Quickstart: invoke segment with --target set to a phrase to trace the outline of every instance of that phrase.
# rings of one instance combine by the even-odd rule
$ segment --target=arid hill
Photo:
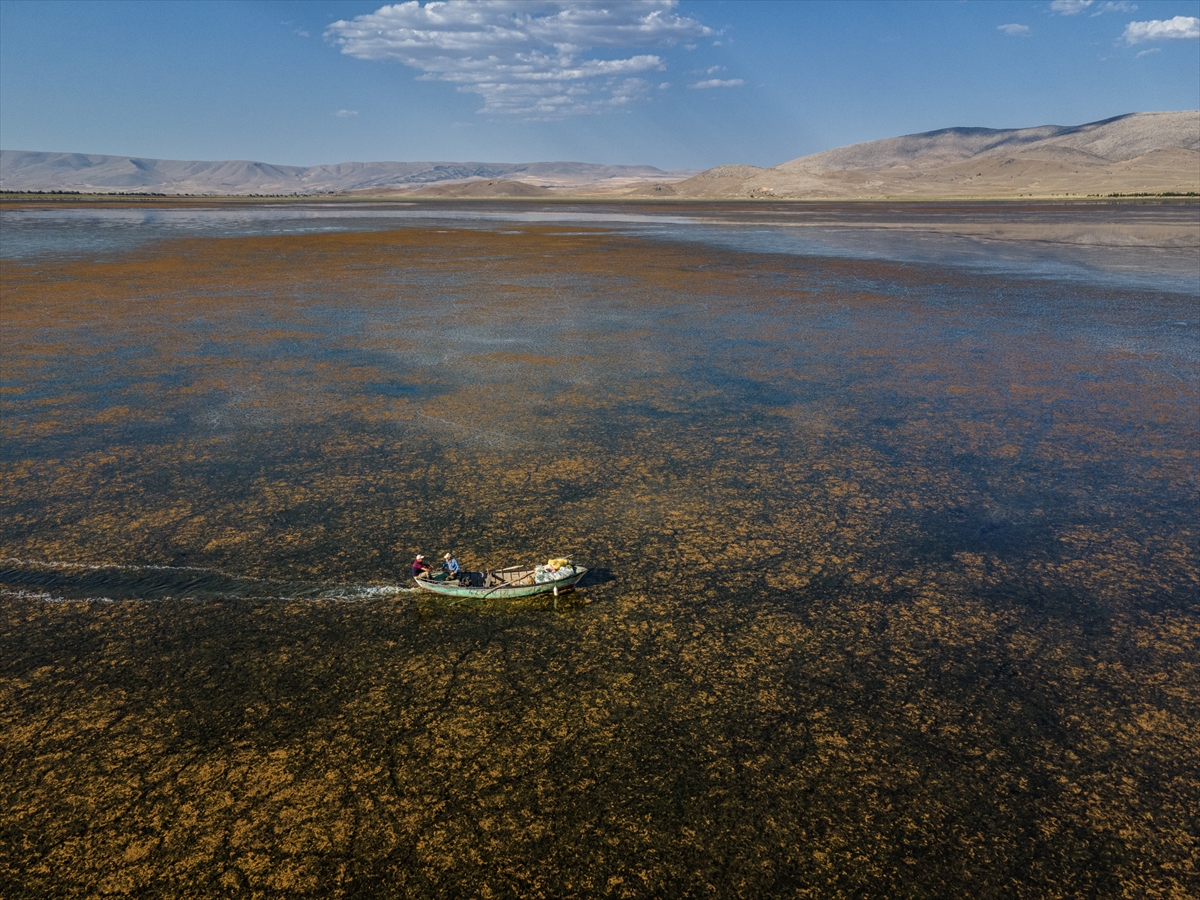
[[[720,200],[729,199],[997,199],[1105,196],[1113,194],[1184,194],[1200,192],[1200,111],[1133,113],[1079,126],[1050,125],[1020,129],[952,128],[852,145],[805,156],[769,168],[727,164],[704,171],[666,171],[650,166],[613,166],[583,163],[371,162],[299,167],[244,161],[179,161],[64,153],[0,151],[0,189],[11,191],[121,192],[142,194],[247,195],[341,193],[357,196],[465,199],[574,197]]]
[[[764,198],[829,199],[947,199],[1076,196],[1142,193],[1186,193],[1200,191],[1200,111],[1132,114],[1078,126],[1045,126],[1021,129],[953,128],[859,144],[806,156],[769,168],[738,165],[719,166],[675,184],[643,185],[630,192],[638,196],[671,196],[688,199]]]
[[[456,162],[354,162],[306,167],[286,166],[249,161],[183,161],[69,153],[54,153],[0,150],[0,189],[12,191],[72,191],[86,193],[114,192],[210,195],[293,194],[406,191],[430,185],[503,180],[536,187],[566,190],[590,190],[619,189],[651,180],[668,183],[688,177],[696,170],[673,172],[649,166],[623,166],[568,162],[502,163]]]

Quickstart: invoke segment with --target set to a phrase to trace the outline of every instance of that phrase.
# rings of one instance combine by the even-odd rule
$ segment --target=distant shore
[[[1200,207],[1200,192],[1187,192],[1031,195],[1018,197],[985,195],[965,197],[913,196],[844,198],[754,196],[743,198],[715,198],[679,196],[633,195],[619,193],[587,192],[574,193],[551,191],[536,196],[435,194],[416,191],[377,193],[360,192],[296,194],[185,194],[1,190],[1,204],[28,203],[81,204],[118,203],[167,205],[213,203],[241,205],[271,203],[283,204],[325,202],[374,204],[399,203],[469,204],[482,202],[507,204],[578,203],[689,206],[730,205],[754,207],[774,205],[802,207],[814,206],[927,205],[965,206],[980,204],[1028,205],[1046,203],[1095,206],[1117,203],[1182,203]]]

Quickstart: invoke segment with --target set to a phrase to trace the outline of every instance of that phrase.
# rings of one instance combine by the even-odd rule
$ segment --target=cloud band
[[[480,95],[485,102],[481,112],[520,115],[529,118],[553,118],[611,110],[645,98],[653,86],[638,75],[666,68],[662,58],[652,53],[638,53],[613,59],[581,58],[583,51],[595,48],[627,50],[668,46],[714,33],[696,20],[674,13],[675,0],[620,0],[602,5],[561,2],[515,2],[511,0],[448,0],[425,3],[412,1],[380,8],[374,13],[332,23],[324,35],[344,53],[360,59],[397,61],[424,73],[423,77],[454,83],[462,90]]]

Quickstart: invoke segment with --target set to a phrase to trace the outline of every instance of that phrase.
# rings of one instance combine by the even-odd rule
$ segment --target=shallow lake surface
[[[601,226],[629,235],[707,244],[740,251],[949,264],[977,271],[1200,294],[1200,210],[1193,204],[1004,203],[954,204],[639,204],[433,203],[403,202],[367,204],[327,201],[323,202],[255,205],[229,204],[174,206],[100,205],[32,205],[0,210],[4,231],[0,259],[118,253],[168,238],[250,236],[379,231],[412,226],[496,229],[502,223]],[[1054,231],[1065,223],[1086,225],[1092,230],[1121,231],[1153,224],[1186,228],[1191,235],[1185,246],[1155,246],[1137,241],[1056,241]],[[975,225],[1004,224],[1026,229],[1025,239],[996,241],[986,228],[973,234],[944,229],[967,220]]]
[[[1195,892],[1200,772],[1199,325],[1185,251],[1106,262],[1077,248],[982,242],[925,232],[884,239],[877,223],[787,225],[760,211],[648,212],[643,208],[334,209],[3,211],[0,557],[0,896],[540,897],[1183,897]],[[569,555],[593,570],[580,589],[559,599],[457,605],[413,591],[405,573],[413,555],[449,552],[470,569]]]

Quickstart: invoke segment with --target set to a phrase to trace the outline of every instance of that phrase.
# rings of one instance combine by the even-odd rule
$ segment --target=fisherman
[[[449,551],[444,556],[444,561],[441,568],[446,572],[448,578],[458,578],[460,574],[460,567],[458,562]]]
[[[430,572],[431,568],[424,562],[425,558],[422,554],[417,554],[412,565],[412,576],[415,578],[420,576],[425,573]]]

